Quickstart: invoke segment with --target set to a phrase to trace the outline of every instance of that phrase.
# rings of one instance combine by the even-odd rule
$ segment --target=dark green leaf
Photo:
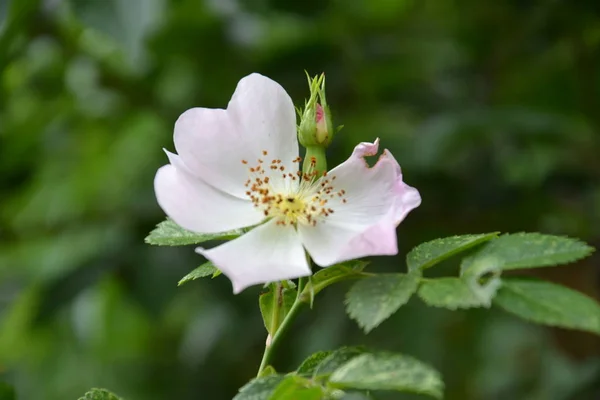
[[[455,236],[444,238],[436,239],[419,245],[412,249],[407,255],[406,260],[409,271],[428,268],[454,255],[467,250],[477,245],[495,238],[499,235],[497,231],[492,233]]]
[[[183,229],[170,219],[166,219],[166,220],[158,224],[156,228],[146,237],[145,242],[152,245],[167,246],[176,246],[197,244],[212,240],[228,240],[236,238],[243,234],[244,230],[241,229],[218,233],[208,234],[196,233]]]
[[[255,378],[241,388],[238,394],[232,400],[268,400],[278,385],[285,377],[282,375],[271,375],[265,377]]]
[[[269,400],[321,400],[323,397],[323,390],[320,386],[316,386],[313,382],[305,378],[295,375],[290,375],[285,378],[276,388],[269,398]]]
[[[392,315],[401,306],[407,303],[411,296],[417,289],[420,277],[420,273],[415,272],[407,274],[382,274],[364,279],[356,283],[349,291],[346,297],[347,312],[352,319],[356,320],[366,333],[370,331]]]
[[[260,295],[259,300],[259,305],[265,326],[270,335],[273,336],[277,330],[294,303],[297,295],[296,289],[288,289],[279,284],[271,284],[269,291]]]
[[[296,371],[299,374],[313,374],[317,366],[326,358],[333,352],[329,351],[320,351],[311,355],[303,361]]]
[[[403,355],[386,353],[379,353],[375,354],[364,354],[354,358],[340,367],[331,375],[329,382],[335,386],[343,389],[350,388],[369,390],[388,390],[412,392],[426,394],[439,399],[443,398],[443,383],[440,375],[436,370],[424,363],[411,357]]]
[[[570,263],[588,256],[593,252],[594,248],[581,241],[572,238],[548,235],[537,233],[518,233],[516,234],[504,235],[490,242],[475,254],[463,261],[462,269],[468,268],[472,262],[479,257],[491,255],[502,260],[501,269],[505,270],[551,266]]]
[[[212,262],[209,261],[196,268],[191,272],[184,277],[178,282],[178,286],[193,280],[204,277],[210,276],[214,277],[218,275],[220,271],[214,266]]]
[[[84,396],[79,399],[80,400],[121,400],[119,397],[105,389],[100,389],[94,388],[87,392],[86,392]]]
[[[600,305],[593,299],[581,293],[559,285],[544,281],[521,279],[504,279],[502,286],[494,300],[495,304],[507,311],[527,320],[541,324],[586,331],[600,334]]]
[[[313,376],[327,376],[334,372],[336,369],[350,360],[364,353],[365,349],[361,347],[343,347],[339,349],[334,351],[321,362],[314,370]]]

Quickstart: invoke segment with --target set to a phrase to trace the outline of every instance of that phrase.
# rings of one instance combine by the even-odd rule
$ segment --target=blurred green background
[[[534,230],[579,237],[600,247],[600,3],[596,1],[539,0],[449,1],[389,0],[0,0],[0,380],[15,386],[19,400],[74,400],[91,387],[107,387],[129,400],[229,399],[256,371],[266,338],[257,304],[258,286],[233,297],[229,281],[223,277],[193,282],[178,288],[177,280],[204,261],[189,248],[161,248],[144,245],[144,237],[164,216],[153,196],[153,179],[157,168],[167,162],[162,146],[172,150],[172,127],[179,114],[192,106],[224,107],[240,78],[256,70],[280,82],[300,106],[309,92],[304,74],[326,72],[328,98],[337,124],[346,125],[329,150],[331,166],[347,157],[356,143],[380,138],[401,163],[407,183],[420,189],[424,202],[399,228],[400,256],[373,259],[374,270],[403,271],[403,257],[414,244],[448,234]],[[291,369],[313,351],[363,343],[378,349],[399,351],[424,359],[444,373],[448,400],[589,400],[600,399],[600,341],[591,335],[535,327],[495,309],[454,312],[427,308],[416,298],[367,337],[343,314],[343,298],[347,284],[320,294],[314,311],[302,315],[276,361],[278,370]],[[599,297],[598,255],[576,265],[542,271],[541,276]],[[453,274],[457,265],[449,262],[432,273]],[[376,399],[410,399],[416,396],[375,394]]]

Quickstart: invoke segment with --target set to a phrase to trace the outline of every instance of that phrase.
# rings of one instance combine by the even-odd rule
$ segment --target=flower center
[[[266,218],[275,218],[278,225],[294,225],[301,224],[314,226],[320,221],[334,213],[334,209],[337,204],[347,202],[345,190],[335,190],[333,183],[335,176],[329,177],[325,172],[322,177],[317,177],[316,170],[303,173],[299,170],[294,173],[287,171],[280,159],[273,159],[269,164],[259,158],[255,166],[248,167],[249,177],[244,185],[247,189],[246,194],[251,200],[256,208],[260,209]],[[301,158],[299,157],[293,160],[294,166],[301,162]],[[248,160],[240,160],[243,164],[248,165]],[[262,151],[264,156],[268,155],[268,151]]]

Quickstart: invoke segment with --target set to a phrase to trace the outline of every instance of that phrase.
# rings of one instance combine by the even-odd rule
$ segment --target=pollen
[[[248,165],[248,178],[243,182],[246,189],[245,193],[255,206],[264,216],[266,220],[275,219],[277,226],[295,226],[299,225],[314,226],[323,223],[335,212],[335,208],[347,202],[345,190],[336,188],[334,184],[335,176],[326,173],[320,174],[314,169],[315,158],[311,156],[311,168],[306,172],[286,170],[293,164],[301,161],[300,157],[288,160],[290,164],[278,158],[274,158],[268,162],[269,169],[262,168],[265,160],[257,157],[255,165],[249,165],[248,160],[241,160],[243,165]],[[269,154],[265,150],[261,152],[262,156]],[[300,166],[296,165],[292,170]]]

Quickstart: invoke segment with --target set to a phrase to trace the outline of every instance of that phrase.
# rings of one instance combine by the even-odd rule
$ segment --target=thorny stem
[[[291,326],[293,321],[299,313],[303,304],[304,304],[308,301],[301,294],[307,278],[299,278],[298,285],[298,294],[292,306],[287,314],[284,318],[274,335],[270,340],[268,338],[265,349],[257,375],[257,377],[260,376],[263,371],[269,364],[279,343],[280,343],[283,337]]]

